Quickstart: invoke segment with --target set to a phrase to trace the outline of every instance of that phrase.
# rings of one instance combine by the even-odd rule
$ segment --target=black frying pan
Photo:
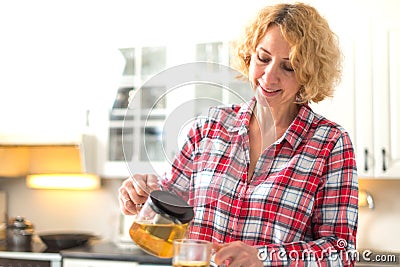
[[[87,243],[90,239],[95,238],[96,238],[96,236],[91,234],[85,233],[66,233],[64,232],[62,233],[40,234],[39,236],[42,241],[46,244],[48,250],[55,251],[61,250],[83,245]]]

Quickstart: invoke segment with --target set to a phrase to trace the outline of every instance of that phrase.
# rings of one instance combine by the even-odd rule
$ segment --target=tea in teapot
[[[177,239],[181,239],[185,237],[187,229],[194,215],[193,207],[189,206],[186,201],[178,196],[166,191],[157,190],[151,192],[149,197],[130,228],[129,233],[131,238],[140,248],[149,253],[158,257],[165,258],[171,258],[173,255],[173,251],[172,242]]]

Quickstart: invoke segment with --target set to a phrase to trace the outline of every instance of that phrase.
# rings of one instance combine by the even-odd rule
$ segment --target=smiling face
[[[249,69],[249,79],[252,83],[254,89],[258,91],[258,95],[266,101],[273,110],[287,110],[294,106],[295,108],[296,95],[300,88],[300,85],[297,80],[289,59],[290,49],[290,45],[284,38],[278,26],[272,25],[268,30],[257,46],[256,51],[252,54]]]

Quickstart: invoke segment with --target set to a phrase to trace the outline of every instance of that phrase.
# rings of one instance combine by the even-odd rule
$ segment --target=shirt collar
[[[231,129],[237,131],[238,131],[242,133],[247,133],[249,127],[251,116],[253,112],[253,108],[255,107],[256,101],[255,97],[254,97],[249,101],[247,102],[242,104],[237,114],[237,119],[236,117],[235,126]]]
[[[228,132],[239,132],[239,134],[243,134],[247,132],[249,125],[252,112],[253,108],[255,104],[255,97],[249,101],[240,105],[233,105],[229,107],[214,107],[210,108],[209,113],[209,117],[213,120],[215,120],[222,124]]]
[[[301,142],[304,137],[304,133],[307,132],[310,128],[315,116],[314,112],[313,112],[309,106],[305,104],[306,105],[302,105],[296,117],[287,130],[284,135],[283,138],[287,140],[287,142],[291,145],[293,149],[296,149]]]
[[[308,131],[314,119],[315,115],[314,113],[308,105],[302,105],[296,117],[282,137],[276,142],[280,143],[284,139],[291,145],[293,149],[296,149],[303,139],[304,133]],[[227,131],[232,132],[239,132],[240,134],[247,133],[249,126],[250,120],[256,101],[255,96],[251,100],[238,106],[232,106],[233,110],[239,110],[236,112],[232,112],[225,116],[219,116]]]

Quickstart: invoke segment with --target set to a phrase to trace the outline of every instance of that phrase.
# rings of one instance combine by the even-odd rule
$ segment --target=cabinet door
[[[385,178],[392,177],[400,178],[400,105],[397,103],[400,98],[400,53],[399,49],[400,45],[400,18],[385,19],[375,20],[373,23],[372,41],[373,61],[373,91],[374,123],[374,148],[376,156],[376,176]]]
[[[137,267],[139,263],[133,262],[114,261],[100,260],[80,259],[63,259],[63,267],[111,267],[109,266],[118,267]]]
[[[357,165],[358,175],[360,178],[373,177],[375,173],[375,158],[373,138],[373,131],[374,127],[373,122],[373,110],[372,71],[372,62],[371,51],[372,47],[371,34],[371,20],[366,20],[358,26],[359,31],[355,35],[354,66],[355,109],[355,141]]]

